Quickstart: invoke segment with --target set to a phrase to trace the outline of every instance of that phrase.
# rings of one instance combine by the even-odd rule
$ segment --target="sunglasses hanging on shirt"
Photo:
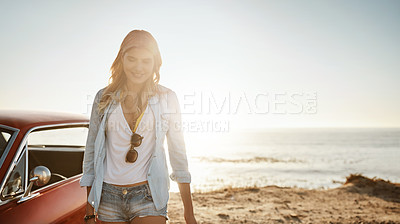
[[[136,121],[132,136],[131,137],[130,143],[131,145],[129,150],[126,155],[125,162],[129,163],[133,163],[137,160],[138,156],[138,153],[135,147],[139,147],[141,145],[143,137],[136,133],[135,133],[140,122],[144,114],[144,111],[143,111]]]
[[[127,152],[125,160],[128,163],[133,163],[137,160],[138,156],[138,152],[136,151],[134,147],[138,147],[141,145],[143,137],[136,133],[133,133],[132,137],[131,138],[131,146],[129,151]]]

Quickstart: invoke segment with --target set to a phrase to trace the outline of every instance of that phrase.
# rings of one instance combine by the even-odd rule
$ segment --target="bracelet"
[[[89,220],[93,218],[95,218],[96,215],[85,215],[84,218],[85,223]]]

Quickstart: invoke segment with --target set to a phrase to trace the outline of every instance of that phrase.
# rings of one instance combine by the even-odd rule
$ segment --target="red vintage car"
[[[21,224],[26,223],[83,223],[83,218],[85,214],[86,196],[86,188],[80,188],[79,181],[82,174],[82,164],[89,121],[87,117],[83,115],[53,112],[15,111],[0,111],[0,178],[1,182],[0,189],[0,224],[15,223]]]

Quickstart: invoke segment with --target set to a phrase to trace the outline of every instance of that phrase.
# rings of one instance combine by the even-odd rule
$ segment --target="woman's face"
[[[154,61],[152,53],[146,49],[142,48],[132,48],[127,50],[123,58],[123,68],[128,82],[132,85],[140,85],[146,82],[148,79],[153,77],[154,73],[153,69],[154,65]]]

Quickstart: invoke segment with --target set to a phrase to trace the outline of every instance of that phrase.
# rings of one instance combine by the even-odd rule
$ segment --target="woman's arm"
[[[87,197],[88,199],[90,193],[92,184],[94,179],[94,144],[96,136],[98,131],[100,120],[98,110],[98,103],[100,99],[102,90],[100,90],[96,95],[92,106],[92,110],[90,119],[88,136],[87,138],[84,156],[83,165],[83,174],[79,184],[83,187],[87,186]],[[96,214],[93,207],[87,199],[86,207],[86,216],[92,215]],[[95,223],[95,219],[93,218],[87,221],[86,224],[91,224]]]
[[[184,207],[184,217],[186,221],[187,224],[195,224],[197,223],[194,216],[193,206],[192,201],[190,188],[190,184],[188,183],[178,183],[179,188],[182,200]]]
[[[166,134],[167,135],[169,155],[170,160],[173,171],[170,176],[172,180],[176,181],[178,184],[184,208],[184,217],[187,224],[197,224],[194,214],[191,193],[190,187],[191,177],[190,173],[188,169],[188,164],[185,145],[183,135],[181,120],[181,116],[179,103],[176,94],[172,91],[170,91],[167,100],[170,111],[169,118],[169,128]]]
[[[80,181],[80,186],[85,187],[91,187],[94,179],[94,149],[95,141],[99,127],[100,121],[100,116],[98,110],[98,104],[100,100],[102,94],[102,90],[99,90],[96,95],[93,103],[92,108],[90,119],[89,128],[86,144],[84,155],[83,164],[83,175]]]
[[[166,134],[167,138],[169,157],[172,169],[171,179],[179,183],[191,183],[191,177],[190,173],[188,169],[188,164],[184,139],[182,127],[181,115],[179,103],[176,95],[174,91],[169,91],[167,97],[167,111],[163,111],[168,116],[169,126],[168,130]]]

